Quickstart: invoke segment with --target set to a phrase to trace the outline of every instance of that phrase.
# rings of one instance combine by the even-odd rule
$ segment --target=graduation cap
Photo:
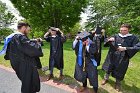
[[[51,31],[59,31],[59,28],[54,27],[50,27]]]
[[[51,27],[49,28],[51,31],[55,31],[56,33],[56,34],[60,36],[61,34],[60,29],[55,27]]]
[[[90,33],[86,31],[84,31],[80,33],[77,35],[82,41],[85,41],[90,35]]]

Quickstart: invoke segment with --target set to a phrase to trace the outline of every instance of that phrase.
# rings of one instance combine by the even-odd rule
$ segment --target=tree
[[[11,13],[7,11],[6,5],[0,1],[0,29],[3,28],[5,28],[9,26],[13,21],[14,17]]]
[[[133,27],[132,32],[138,34],[140,34],[138,31],[139,29],[140,31],[140,12],[138,10],[140,7],[139,2],[140,4],[140,1],[138,0],[132,0],[134,1],[130,0],[92,0],[90,4],[91,8],[92,16],[89,17],[89,21],[87,26],[91,27],[95,27],[98,24],[102,26],[106,29],[108,34],[110,35],[116,33],[118,33],[118,29],[121,24],[123,23],[127,23],[132,25]]]
[[[10,28],[4,28],[0,30],[0,35],[1,33],[0,38],[0,42],[2,40],[7,36],[13,32]]]
[[[74,38],[76,34],[80,31],[82,31],[82,28],[79,22],[75,24],[73,28],[71,28],[71,32],[68,33],[72,36],[69,38]]]
[[[0,41],[4,39],[3,38],[13,32],[11,31],[13,30],[9,29],[8,28],[14,20],[14,16],[10,13],[8,12],[5,4],[3,4],[0,0]]]
[[[133,30],[132,28],[133,33],[138,34],[140,34],[140,13],[139,8],[140,10],[140,3],[139,5],[140,1],[140,0],[118,0],[118,6],[120,9],[121,16],[120,17],[118,20],[118,22],[121,22],[119,23],[123,22],[132,24]]]
[[[19,11],[21,15],[22,16],[29,21],[33,29],[39,29],[39,30],[44,32],[47,31],[48,27],[50,26],[59,27],[59,28],[64,30],[68,32],[69,32],[70,28],[72,28],[80,19],[80,14],[84,9],[86,6],[88,2],[88,0],[11,0],[11,1],[14,5]]]

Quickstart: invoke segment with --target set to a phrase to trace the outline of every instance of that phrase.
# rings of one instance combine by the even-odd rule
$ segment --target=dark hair
[[[123,24],[122,23],[121,28],[123,27],[127,27],[125,28],[131,29],[131,25],[127,24]]]
[[[24,22],[20,22],[19,24],[18,22],[17,28],[20,29],[22,28],[20,27],[27,26],[25,27],[29,26],[30,28],[30,25],[29,24]]]
[[[81,39],[82,41],[83,42],[87,40],[89,36],[88,36],[86,37],[85,37]]]

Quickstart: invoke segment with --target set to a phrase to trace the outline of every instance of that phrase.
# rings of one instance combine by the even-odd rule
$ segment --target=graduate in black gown
[[[59,29],[60,28],[50,27],[49,31],[44,35],[44,39],[48,42],[50,42],[50,51],[49,64],[49,68],[50,72],[49,76],[47,80],[49,80],[54,77],[53,74],[53,68],[55,67],[60,70],[60,75],[59,79],[62,79],[63,77],[63,70],[64,66],[63,57],[63,44],[66,40],[66,38],[63,34]]]
[[[102,27],[101,28],[98,24],[95,30],[91,32],[92,34],[92,38],[93,42],[96,42],[97,50],[97,54],[96,52],[95,58],[97,61],[97,66],[99,66],[100,65],[101,57],[102,43],[103,42],[104,42],[105,35],[105,31]]]
[[[32,42],[27,36],[30,30],[30,25],[29,27],[28,23],[21,22],[20,24],[19,22],[17,27],[19,32],[18,32],[12,36],[11,40],[8,45],[5,58],[10,60],[11,65],[14,70],[15,71],[17,76],[21,81],[22,84],[21,89],[21,93],[35,93],[40,91],[40,81],[38,71],[37,72],[36,58],[43,56],[43,55],[40,44],[39,42]]]
[[[129,33],[130,29],[130,25],[126,24],[122,24],[120,28],[120,33],[117,34],[112,37],[107,39],[105,43],[110,45],[110,48],[105,61],[102,67],[103,69],[104,71],[105,69],[106,75],[105,73],[104,79],[102,83],[102,85],[106,84],[109,78],[110,73],[116,80],[115,85],[115,89],[118,91],[120,91],[121,87],[121,82],[124,78],[125,75],[128,68],[129,63],[129,59],[133,57],[137,52],[137,50],[132,50],[120,51],[118,50],[119,46],[126,47],[133,47],[137,44],[139,40],[138,39],[135,35]]]
[[[88,36],[89,36],[88,32],[84,31],[85,32],[81,32],[80,35],[79,33],[73,43],[73,48],[75,51],[76,56],[77,56],[76,60],[76,64],[75,69],[74,78],[78,81],[83,83],[83,87],[81,87],[80,92],[82,92],[86,89],[87,85],[87,79],[88,77],[91,86],[93,86],[93,91],[96,93],[97,93],[98,87],[98,76],[97,67],[97,63],[95,59],[95,54],[97,51],[97,49],[94,41],[93,43]]]

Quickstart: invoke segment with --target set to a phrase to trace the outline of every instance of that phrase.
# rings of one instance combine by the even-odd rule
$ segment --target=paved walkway
[[[12,71],[9,70],[11,69],[4,69],[0,67],[0,93],[20,93],[21,83],[14,72]],[[39,93],[70,93],[72,92],[68,91],[58,88],[54,86],[49,85],[42,82],[41,83],[41,89]]]
[[[21,93],[20,91],[21,87],[21,83],[19,79],[17,77],[14,71],[13,70],[13,69],[6,67],[5,67],[1,65],[0,66],[0,93]],[[45,82],[47,81],[43,78],[41,78],[41,89],[39,93],[90,93],[89,91],[79,92],[79,89],[77,88],[71,87],[67,85],[59,83],[60,82],[55,82],[52,80]]]

